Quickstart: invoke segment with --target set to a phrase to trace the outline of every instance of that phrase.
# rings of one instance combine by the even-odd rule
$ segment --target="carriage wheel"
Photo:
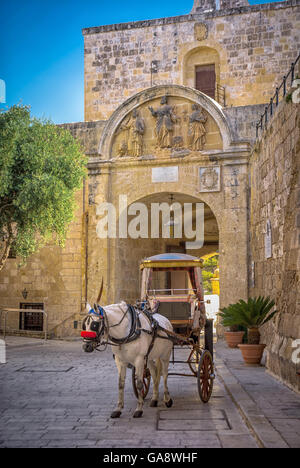
[[[205,350],[202,354],[199,363],[197,376],[199,396],[204,403],[208,402],[210,398],[212,393],[214,380],[215,376],[214,371],[214,367],[212,357],[209,351]]]
[[[198,347],[194,347],[191,352],[188,359],[188,363],[191,370],[194,375],[197,376],[199,364],[201,357],[201,352]]]
[[[150,388],[151,378],[151,374],[149,369],[145,367],[144,369],[143,380],[143,385],[142,394],[144,400],[147,396]],[[135,369],[133,366],[132,373],[132,381],[134,393],[137,399],[139,397],[137,388],[136,383],[137,378],[136,377]]]

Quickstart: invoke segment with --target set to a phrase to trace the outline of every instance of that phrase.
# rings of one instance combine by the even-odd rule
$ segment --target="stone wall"
[[[98,150],[100,138],[106,121],[101,121],[89,122],[83,122],[63,124],[61,126],[69,130],[73,137],[77,139],[81,143],[83,151],[86,155],[94,155],[98,154]]]
[[[227,106],[243,106],[268,102],[276,84],[280,82],[293,60],[297,57],[300,46],[300,0],[292,0],[284,2],[215,10],[209,12],[161,19],[95,27],[84,29],[85,79],[85,120],[92,121],[108,118],[116,108],[128,98],[152,85],[179,84],[194,87],[194,64],[200,65],[204,63],[216,63],[217,83],[225,88]]]
[[[293,341],[300,338],[300,170],[300,105],[283,101],[269,125],[256,145],[251,158],[250,241],[251,251],[250,266],[254,261],[254,277],[251,271],[252,283],[249,288],[251,296],[268,295],[276,301],[276,307],[279,312],[274,322],[266,325],[263,330],[262,341],[267,344],[268,354],[267,365],[269,370],[288,384],[300,390],[300,380],[296,373],[297,366],[291,360],[293,350],[292,345]],[[267,224],[270,220],[271,230],[272,255],[269,259],[270,252],[265,251],[267,240]]]
[[[3,269],[0,273],[0,307],[19,308],[21,303],[42,303],[48,316],[48,335],[57,337],[70,336],[75,333],[73,321],[80,320],[80,316],[82,296],[82,264],[83,260],[82,253],[83,232],[82,221],[83,217],[82,208],[82,190],[77,193],[78,208],[76,214],[75,220],[71,223],[64,248],[54,245],[48,245],[30,257],[25,265],[20,266],[20,259],[8,259]],[[7,326],[7,332],[19,331],[19,313],[15,312],[8,315]],[[25,287],[28,293],[26,299],[21,295]],[[4,325],[1,321],[0,328]]]
[[[264,103],[259,105],[255,105],[232,107],[224,108],[223,111],[227,118],[229,122],[235,139],[243,139],[253,144],[256,139],[256,124],[260,119],[261,115],[265,112],[265,107]]]

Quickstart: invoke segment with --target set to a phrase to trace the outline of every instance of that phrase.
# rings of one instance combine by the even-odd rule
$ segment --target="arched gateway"
[[[117,109],[106,123],[100,139],[98,155],[89,160],[89,179],[94,205],[90,207],[88,238],[88,296],[91,297],[98,287],[101,277],[104,276],[106,296],[104,300],[109,303],[122,299],[131,301],[139,296],[139,263],[145,257],[172,250],[190,253],[194,255],[203,255],[219,249],[220,259],[220,272],[221,306],[248,296],[247,261],[247,170],[249,146],[241,141],[234,141],[230,125],[219,104],[199,91],[183,86],[156,86],[139,93],[128,100]],[[155,221],[151,217],[152,209],[174,204],[182,208],[180,220],[184,229],[184,210],[187,205],[192,209],[191,224],[195,239],[188,238],[185,230],[171,233],[169,238],[162,237],[167,224],[160,212],[157,229],[152,228]],[[202,211],[204,226],[200,222],[196,225],[196,206]],[[106,215],[110,208],[109,236],[105,234]],[[194,246],[190,242],[201,237],[203,229],[203,242]],[[179,223],[173,218],[173,230]]]

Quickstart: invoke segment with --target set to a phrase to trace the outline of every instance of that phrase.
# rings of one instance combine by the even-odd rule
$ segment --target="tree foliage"
[[[0,111],[0,238],[1,242],[0,259],[0,271],[5,262],[12,244],[17,255],[25,259],[52,238],[58,244],[63,245],[68,227],[74,216],[75,204],[75,191],[80,188],[85,172],[86,160],[78,143],[66,129],[59,127],[48,121],[35,118],[30,115],[30,109],[26,106],[14,106],[9,109]]]
[[[204,289],[206,293],[212,293],[211,277],[212,279],[215,271],[218,266],[218,255],[214,256],[209,258],[204,261],[203,266],[202,272],[203,284]]]

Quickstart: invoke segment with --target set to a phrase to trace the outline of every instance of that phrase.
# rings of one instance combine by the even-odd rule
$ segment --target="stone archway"
[[[241,298],[248,298],[248,274],[247,270],[248,240],[247,224],[248,202],[247,196],[248,184],[248,165],[249,146],[241,141],[234,141],[230,126],[222,109],[214,100],[193,89],[182,86],[156,86],[132,97],[117,109],[106,124],[99,145],[99,158],[91,158],[89,163],[90,177],[90,185],[96,188],[93,197],[95,204],[90,210],[89,243],[89,291],[97,291],[102,275],[106,283],[106,293],[103,299],[108,303],[119,299],[124,288],[120,282],[122,271],[127,269],[126,263],[130,263],[129,254],[134,257],[134,243],[124,248],[128,255],[124,255],[120,264],[120,246],[125,240],[120,238],[108,239],[98,239],[96,233],[96,227],[99,220],[97,213],[97,206],[105,201],[118,208],[120,197],[126,196],[128,206],[137,201],[171,193],[175,196],[185,197],[205,203],[209,207],[217,221],[219,233],[221,307]],[[164,111],[164,104],[168,107],[165,113],[175,115],[172,128],[173,134],[168,144],[162,145],[157,136],[157,120],[153,114],[159,110]],[[194,114],[205,114],[205,138],[200,148],[190,145],[188,140],[191,130]],[[119,151],[124,134],[130,143],[135,142],[132,130],[136,131],[142,127],[143,147],[140,153],[135,153],[128,144],[124,152]],[[145,249],[145,256],[152,255],[150,243]],[[138,268],[139,257],[137,256],[135,268]],[[131,291],[137,291],[136,286],[132,286]],[[167,104],[161,101],[167,96]]]
[[[141,261],[146,258],[155,255],[167,252],[180,252],[199,257],[219,249],[219,232],[217,219],[209,206],[200,199],[186,194],[175,192],[169,193],[160,193],[152,194],[137,200],[130,204],[127,209],[122,212],[121,217],[127,211],[127,221],[129,236],[125,239],[118,239],[115,245],[116,255],[115,270],[123,273],[115,276],[115,301],[124,300],[131,302],[136,300],[140,295],[139,272],[139,266]],[[168,231],[168,225],[163,226],[163,221],[161,212],[159,218],[159,237],[152,237],[153,231],[151,223],[158,219],[153,214],[158,205],[162,206],[179,206],[180,216],[175,213],[174,220],[174,225],[170,229],[170,237],[166,238],[163,231]],[[197,203],[203,214],[203,227],[204,241],[200,248],[194,245],[195,238],[191,239],[185,235],[187,230],[184,227],[185,206],[190,206],[192,213],[192,219],[189,227],[195,231],[199,226],[202,230],[202,220],[199,215],[198,223],[196,223],[196,215]],[[138,220],[142,220],[145,212],[147,215],[147,237],[135,239],[130,237],[130,223],[137,218],[136,210],[132,216],[129,216],[135,206],[139,210],[143,209],[142,216],[138,214]]]

